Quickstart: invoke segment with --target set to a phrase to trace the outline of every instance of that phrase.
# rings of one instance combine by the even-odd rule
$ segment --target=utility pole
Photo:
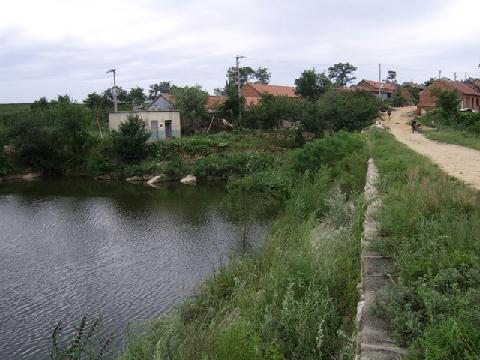
[[[381,77],[381,64],[379,64],[379,69],[378,80],[379,84],[378,97],[381,98],[381,90],[382,86]]]
[[[456,83],[457,79],[457,74],[458,73],[454,72],[454,80]]]
[[[438,79],[441,80],[441,78],[442,70],[438,70],[438,75],[439,73]]]
[[[241,117],[241,103],[240,88],[241,90],[240,81],[240,63],[239,59],[244,58],[246,57],[237,55],[236,58],[236,64],[237,82],[237,86],[238,106],[238,118],[240,121]]]
[[[116,69],[111,69],[106,72],[107,74],[112,72],[113,76],[113,81],[112,94],[114,105],[114,112],[118,112],[117,97],[116,90],[117,92],[116,85]]]

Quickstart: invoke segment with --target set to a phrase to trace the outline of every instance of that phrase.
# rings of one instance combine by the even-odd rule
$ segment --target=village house
[[[109,127],[110,131],[118,131],[120,124],[126,122],[128,118],[138,116],[138,118],[144,121],[146,130],[150,132],[151,136],[150,139],[153,141],[175,137],[181,137],[181,131],[180,112],[172,110],[168,111],[154,110],[141,110],[137,111],[122,111],[109,113]]]
[[[436,81],[426,88],[420,93],[419,102],[417,105],[417,114],[420,115],[426,112],[437,108],[436,101],[436,97],[431,93],[433,89],[452,90],[456,90],[460,97],[460,109],[470,109],[474,111],[478,111],[480,107],[480,92],[473,86],[467,83],[457,81],[445,80],[441,79]]]
[[[170,111],[175,109],[175,96],[171,94],[167,93],[162,93],[153,100],[145,109],[151,111],[151,110]],[[209,114],[216,113],[220,108],[227,100],[227,96],[208,96],[206,105],[206,109]]]
[[[371,93],[383,100],[390,98],[395,93],[396,89],[395,84],[391,83],[382,82],[378,82],[370,80],[366,80],[364,79],[354,86],[354,88],[360,91],[363,91]]]
[[[162,94],[164,93],[162,93],[155,98],[146,108],[146,110],[153,111],[169,111],[174,110],[175,105],[175,101],[174,96],[168,93]]]
[[[285,96],[295,98],[299,97],[295,92],[295,87],[275,85],[271,85],[252,83],[248,83],[240,89],[240,93],[245,99],[245,104],[247,107],[252,105],[256,105],[260,101],[262,94],[269,94],[275,96]]]

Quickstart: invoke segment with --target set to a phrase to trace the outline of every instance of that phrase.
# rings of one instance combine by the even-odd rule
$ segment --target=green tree
[[[8,133],[9,142],[15,146],[15,151],[14,155],[17,164],[37,171],[41,171],[47,175],[56,175],[63,172],[64,159],[63,146],[61,142],[61,138],[56,130],[50,127],[46,127],[41,121],[32,121],[29,117],[15,122]]]
[[[127,102],[129,101],[128,96],[128,92],[122,88],[118,86],[116,87],[117,99],[117,100],[122,103]],[[112,88],[108,88],[102,93],[103,97],[113,104],[113,99]]]
[[[318,99],[326,90],[331,84],[330,80],[326,77],[324,73],[316,73],[315,70],[305,70],[298,79],[295,79],[296,90],[296,94],[304,98],[312,100]]]
[[[430,78],[430,79],[425,81],[425,82],[422,84],[426,87],[430,86],[432,84],[436,81],[438,80],[435,78]]]
[[[242,87],[248,82],[255,79],[255,82],[263,84],[268,84],[270,80],[271,74],[268,70],[268,68],[259,67],[257,70],[247,66],[247,67],[239,67],[240,79],[240,86]],[[236,86],[237,82],[237,72],[235,67],[230,67],[227,71],[227,75],[228,83]]]
[[[334,85],[339,87],[343,87],[355,79],[355,77],[351,76],[358,68],[348,62],[346,63],[339,63],[335,64],[331,67],[328,68],[328,78],[334,81]]]
[[[301,115],[301,107],[300,100],[285,96],[274,96],[270,94],[262,94],[260,102],[256,105],[250,107],[246,113],[243,120],[247,126],[260,127],[264,129],[271,129],[279,126],[282,120],[291,121],[291,122],[300,121]]]
[[[365,92],[355,92],[339,93],[331,91],[322,96],[319,100],[317,111],[317,120],[322,124],[328,125],[329,129],[335,131],[343,130],[350,131],[358,131],[371,124],[378,115],[380,104],[379,100],[373,95]]]
[[[112,149],[115,155],[117,155],[123,162],[137,162],[145,158],[147,149],[147,141],[150,137],[150,134],[146,131],[144,122],[137,117],[129,117],[127,121],[121,124],[118,132],[112,132]]]
[[[169,93],[171,89],[172,85],[171,82],[167,81],[162,81],[164,82],[155,83],[151,85],[150,84],[148,99],[152,100],[156,99],[159,94],[164,93]]]
[[[263,67],[259,67],[255,72],[255,76],[254,74],[257,83],[262,84],[267,84],[270,82],[271,74],[268,70],[268,69]]]
[[[105,96],[100,95],[94,92],[87,95],[87,98],[83,102],[89,109],[95,113],[96,122],[99,132],[101,138],[103,138],[102,130],[101,126],[100,121],[101,116],[106,114],[111,105],[109,100],[104,97]]]
[[[194,128],[196,127],[198,121],[202,119],[206,114],[206,106],[209,94],[199,85],[189,86],[182,87],[172,86],[171,92],[175,97],[175,105],[176,109],[180,110],[182,115],[182,120],[184,120],[184,124],[187,128],[190,126]]]
[[[48,109],[49,105],[48,101],[47,101],[46,97],[42,97],[37,100],[35,100],[31,106],[31,110],[34,111],[43,111]]]
[[[392,70],[388,70],[387,77],[385,80],[385,82],[390,83],[396,83],[397,81],[397,75],[396,71]]]
[[[431,89],[431,94],[436,97],[436,102],[437,106],[441,109],[442,114],[446,120],[453,120],[458,118],[458,112],[460,105],[461,100],[458,91],[454,89],[452,90],[444,90],[437,88]]]
[[[144,89],[137,86],[138,87],[132,88],[131,88],[129,92],[127,97],[128,101],[137,106],[139,106],[143,105],[147,98],[144,92]]]

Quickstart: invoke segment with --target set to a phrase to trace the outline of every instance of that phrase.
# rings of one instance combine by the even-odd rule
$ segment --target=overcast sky
[[[22,0],[8,1],[4,0],[0,12],[0,102],[29,102],[42,96],[52,98],[59,94],[67,94],[80,101],[90,92],[103,90],[111,85],[111,77],[104,72],[111,68],[118,68],[117,84],[126,90],[137,85],[147,89],[149,84],[167,80],[179,85],[199,84],[212,93],[214,88],[224,86],[226,69],[233,65],[237,54],[246,56],[241,65],[268,67],[272,74],[271,84],[293,85],[295,78],[306,68],[322,71],[335,62],[350,62],[358,66],[357,79],[378,79],[378,64],[382,63],[384,75],[388,69],[396,70],[400,81],[423,81],[438,74],[442,68],[442,75],[453,78],[453,71],[462,79],[464,75],[480,77],[478,65],[480,61],[480,0],[296,0]]]

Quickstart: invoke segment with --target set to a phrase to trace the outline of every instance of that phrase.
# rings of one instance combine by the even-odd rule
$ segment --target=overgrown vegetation
[[[434,129],[425,132],[426,136],[431,139],[444,142],[461,145],[477,149],[480,149],[480,113],[476,112],[459,112],[460,102],[460,98],[457,90],[445,90],[435,89],[433,93],[437,99],[436,101],[438,109],[429,112],[418,118],[419,122]]]
[[[141,336],[132,338],[126,351],[120,359],[265,359],[349,359],[353,348],[352,319],[356,309],[361,227],[364,208],[360,196],[366,169],[367,149],[360,135],[342,133],[311,143],[308,150],[294,150],[278,166],[255,170],[229,184],[230,192],[241,217],[241,204],[245,201],[258,201],[267,194],[269,201],[258,206],[259,214],[269,208],[283,208],[283,213],[274,225],[264,245],[252,251],[242,258],[234,260],[203,285],[197,294],[159,320],[150,322]],[[317,153],[329,147],[329,156],[305,169],[300,169],[305,157],[310,156],[302,152]],[[347,184],[346,191],[340,190]]]
[[[339,130],[358,131],[371,124],[378,115],[381,103],[371,94],[360,91],[339,93],[333,90],[329,91],[322,90],[320,94],[312,95],[312,98],[297,99],[280,96],[275,97],[267,95],[262,96],[261,101],[257,104],[250,107],[246,110],[242,119],[243,126],[254,128],[271,129],[280,127],[284,120],[302,126],[305,131],[309,131],[321,137],[326,133]]]
[[[383,206],[380,213],[381,235],[375,246],[386,255],[392,256],[398,267],[398,282],[388,290],[379,305],[380,312],[389,319],[392,331],[400,343],[410,347],[412,359],[460,359],[478,359],[480,355],[480,240],[480,200],[478,192],[449,177],[429,161],[394,140],[392,136],[380,131],[370,133],[373,152],[380,171],[380,188]]]

